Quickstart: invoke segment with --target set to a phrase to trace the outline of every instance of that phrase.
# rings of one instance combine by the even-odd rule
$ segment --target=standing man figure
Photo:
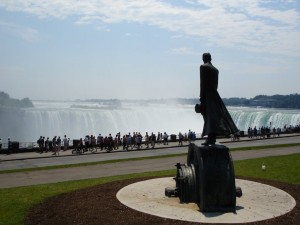
[[[204,125],[202,135],[202,137],[207,135],[208,136],[206,140],[202,145],[208,145],[215,144],[217,136],[222,135],[229,135],[238,132],[238,130],[225,106],[217,90],[218,86],[218,69],[212,65],[211,61],[211,57],[210,53],[203,53],[203,62],[205,63],[200,66],[200,99],[201,105],[197,104],[195,107],[196,113],[201,113],[204,119]]]
[[[8,154],[11,154],[12,152],[12,143],[10,138],[8,138]]]
[[[68,148],[69,143],[67,138],[65,134],[64,137],[63,142],[64,146],[64,150],[65,152]]]

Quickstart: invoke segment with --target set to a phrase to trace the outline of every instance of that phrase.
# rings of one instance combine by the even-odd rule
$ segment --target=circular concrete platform
[[[170,177],[164,178],[153,179],[135,183],[127,186],[122,189],[117,193],[117,197],[120,202],[129,207],[138,211],[149,214],[165,218],[194,222],[211,223],[241,223],[259,221],[273,218],[284,214],[292,210],[296,204],[294,198],[287,193],[277,188],[267,185],[255,182],[237,179],[236,180],[236,186],[242,187],[243,195],[241,198],[237,198],[236,213],[204,213],[200,212],[198,207],[195,203],[183,204],[179,204],[179,198],[169,198],[164,195],[166,187],[175,187],[175,181]]]

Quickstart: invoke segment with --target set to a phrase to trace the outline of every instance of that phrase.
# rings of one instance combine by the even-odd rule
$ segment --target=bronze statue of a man
[[[234,134],[238,132],[238,130],[230,115],[225,106],[217,90],[218,86],[218,69],[212,65],[211,61],[211,57],[210,53],[203,53],[203,62],[205,63],[200,66],[200,99],[201,105],[197,104],[195,108],[196,112],[200,112],[204,119],[204,125],[202,135],[201,137],[208,136],[206,140],[202,145],[208,145],[215,144],[217,136],[224,135]]]

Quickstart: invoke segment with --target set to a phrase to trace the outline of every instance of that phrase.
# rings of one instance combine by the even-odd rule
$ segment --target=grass
[[[238,176],[257,178],[279,181],[287,183],[300,185],[300,154],[294,154],[290,155],[282,156],[278,156],[263,158],[251,159],[239,161],[235,161],[234,164],[235,171],[235,175]],[[266,166],[266,171],[262,171],[262,166],[263,162]]]
[[[167,158],[179,156],[188,154],[186,153],[179,153],[177,154],[173,154],[154,156],[146,157],[134,158],[122,159],[103,161],[92,162],[73,164],[59,165],[43,167],[23,168],[24,169],[3,170],[0,171],[0,174],[7,173],[26,172],[35,171],[46,170],[57,169],[68,168],[84,166],[89,166],[103,164],[122,162],[130,161],[143,160],[153,159],[160,158]],[[273,148],[284,148],[291,147],[300,146],[300,143],[293,143],[291,144],[281,144],[273,145],[255,146],[243,147],[231,148],[230,151],[236,151],[255,150],[260,150]]]
[[[271,145],[257,146],[253,146],[241,147],[229,149],[232,151],[237,151],[252,150],[256,150],[269,149],[280,148],[284,148],[300,146],[300,143],[291,143],[287,144],[281,144]]]
[[[24,224],[24,219],[29,209],[35,205],[50,197],[64,193],[98,185],[118,180],[120,180],[150,176],[159,176],[172,175],[175,173],[175,169],[173,170],[164,171],[158,172],[154,172],[135,174],[118,176],[106,177],[98,179],[91,179],[65,182],[50,184],[21,187],[14,188],[0,189],[0,225],[20,225]]]
[[[156,172],[151,172],[135,174],[107,177],[96,179],[91,179],[74,181],[70,181],[58,183],[14,188],[0,189],[0,225],[20,225],[24,224],[24,219],[29,209],[35,205],[40,203],[49,197],[72,191],[89,187],[114,181],[134,178],[154,176],[175,176],[175,169],[171,170]],[[278,181],[300,185],[300,154],[294,154],[292,155],[271,157],[238,161],[234,162],[236,176],[260,178]],[[267,170],[264,172],[260,169],[263,162],[267,165]]]

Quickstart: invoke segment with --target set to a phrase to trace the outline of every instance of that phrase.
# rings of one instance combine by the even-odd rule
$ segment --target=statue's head
[[[209,53],[203,53],[202,60],[203,58],[204,63],[212,61],[211,60],[211,54]]]

